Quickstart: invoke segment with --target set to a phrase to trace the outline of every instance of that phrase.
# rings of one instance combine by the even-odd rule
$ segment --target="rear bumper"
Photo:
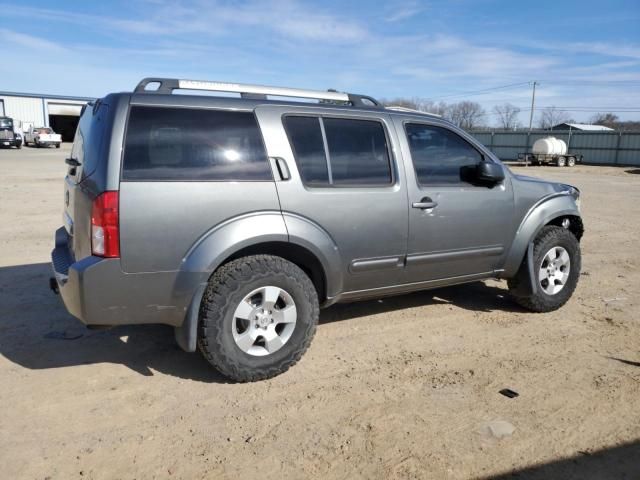
[[[143,273],[126,273],[121,270],[120,259],[108,259],[92,256],[76,261],[69,248],[70,237],[63,226],[55,232],[55,247],[51,255],[55,283],[65,306],[68,311],[86,325],[114,325],[158,323],[179,326],[183,323],[191,301],[201,282],[199,275],[187,276],[173,272]]]

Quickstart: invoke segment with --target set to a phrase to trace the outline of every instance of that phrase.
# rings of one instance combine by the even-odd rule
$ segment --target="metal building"
[[[13,118],[15,126],[25,131],[31,126],[45,126],[50,127],[57,133],[61,134],[64,141],[72,141],[74,136],[82,106],[93,99],[84,97],[8,92],[0,91],[0,116],[5,116]]]

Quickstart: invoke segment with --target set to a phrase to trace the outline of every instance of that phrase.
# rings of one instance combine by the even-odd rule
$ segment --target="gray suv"
[[[189,353],[198,349],[222,373],[235,381],[254,381],[275,376],[299,361],[314,335],[321,306],[494,278],[505,278],[516,302],[531,310],[544,313],[558,308],[568,301],[578,282],[581,262],[579,242],[584,230],[579,211],[579,191],[574,187],[516,175],[470,135],[437,116],[401,108],[384,107],[371,97],[351,94],[237,84],[156,78],[143,80],[132,93],[113,93],[86,106],[81,116],[65,178],[64,226],[56,231],[51,287],[60,293],[68,311],[88,326],[157,323],[174,326],[177,343]]]

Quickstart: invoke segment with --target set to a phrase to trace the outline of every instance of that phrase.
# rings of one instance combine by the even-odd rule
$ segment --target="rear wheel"
[[[527,309],[537,312],[546,312],[558,309],[568,301],[577,285],[581,267],[581,257],[579,243],[575,236],[567,229],[557,226],[545,226],[534,240],[533,265],[534,269],[533,276],[536,282],[536,293],[523,296],[517,293],[518,289],[515,278],[508,280],[509,289],[516,302]],[[521,267],[528,269],[526,258]]]
[[[56,148],[60,148],[61,144],[59,143],[57,143],[56,146]]]
[[[564,167],[566,164],[566,157],[563,156],[559,156],[557,160],[557,166],[560,167]]]
[[[224,375],[233,380],[242,382],[266,379],[284,372],[299,360],[308,347],[314,335],[319,315],[319,309],[317,293],[311,280],[298,266],[279,257],[266,255],[255,255],[241,258],[230,262],[218,269],[211,278],[201,305],[198,345],[205,358]]]
[[[572,156],[567,158],[567,166],[570,167],[574,167],[576,163],[576,158]]]

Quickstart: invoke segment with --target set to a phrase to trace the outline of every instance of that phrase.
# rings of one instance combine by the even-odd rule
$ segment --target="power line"
[[[511,88],[527,85],[531,85],[531,82],[523,82],[519,83],[498,86],[484,89],[458,93],[445,95],[443,96],[429,97],[426,99],[430,100],[448,98],[465,96],[478,95],[488,93],[493,91]]]

